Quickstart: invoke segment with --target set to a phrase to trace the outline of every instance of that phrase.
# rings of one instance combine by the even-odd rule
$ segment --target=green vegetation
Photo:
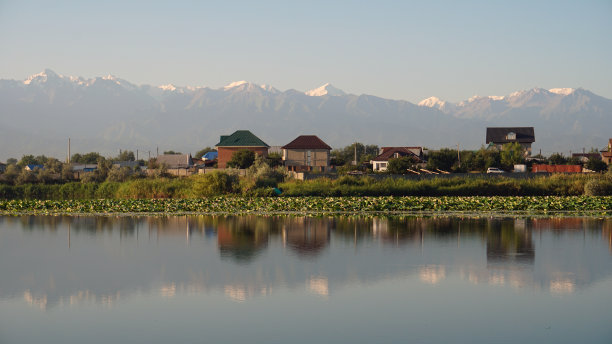
[[[316,213],[410,212],[419,211],[445,212],[449,211],[468,212],[497,211],[552,212],[556,211],[595,212],[599,215],[612,215],[612,197],[591,197],[587,196],[573,197],[546,196],[542,197],[301,197],[297,198],[241,197],[215,197],[199,199],[99,200],[74,200],[64,201],[42,200],[0,200],[0,214],[41,213],[47,214],[60,213],[221,213],[280,213],[293,212]]]
[[[590,195],[597,196],[612,195],[612,174],[591,174],[542,176],[531,178],[509,178],[500,176],[484,177],[460,177],[421,179],[388,178],[377,179],[366,176],[342,176],[337,179],[320,178],[304,181],[290,180],[282,167],[271,168],[262,158],[257,158],[244,177],[239,177],[231,170],[215,172],[183,178],[139,178],[122,181],[111,181],[116,172],[117,180],[122,179],[121,169],[111,170],[105,182],[71,182],[60,184],[28,183],[17,185],[0,185],[0,199],[49,199],[53,200],[74,199],[89,199],[194,198],[222,195],[251,196],[275,196],[274,187],[282,190],[281,197],[322,196],[326,197],[335,196],[573,196]]]

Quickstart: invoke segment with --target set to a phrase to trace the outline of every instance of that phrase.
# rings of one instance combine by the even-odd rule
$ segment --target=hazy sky
[[[304,91],[328,82],[350,93],[363,93],[415,102],[433,95],[454,102],[476,95],[504,95],[517,90],[539,87],[582,87],[612,99],[612,1],[323,1],[85,1],[0,1],[0,79],[23,79],[48,67],[61,74],[90,77],[112,74],[137,84],[166,84],[219,87],[239,79],[272,85],[281,90],[293,88]]]

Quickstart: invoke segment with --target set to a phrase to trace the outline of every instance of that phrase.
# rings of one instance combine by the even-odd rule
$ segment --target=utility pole
[[[139,152],[137,148],[136,153],[136,161],[138,161],[138,154]]]
[[[149,149],[148,154],[148,160],[152,159],[151,158],[151,152]]]
[[[67,163],[70,164],[71,151],[71,147],[70,147],[71,145],[70,138],[68,138],[68,152]]]
[[[156,155],[156,159],[159,155],[159,148],[157,145],[157,147],[156,150],[157,148]]]
[[[461,166],[461,161],[460,157],[459,142],[457,145],[457,150],[458,162],[460,168]]]

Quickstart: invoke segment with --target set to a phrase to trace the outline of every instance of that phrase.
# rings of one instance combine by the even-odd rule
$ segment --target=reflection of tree
[[[330,238],[330,221],[327,219],[322,219],[303,217],[301,218],[294,218],[288,221],[283,231],[284,238],[289,247],[293,249],[297,253],[302,256],[316,256],[329,244]]]
[[[534,264],[535,252],[532,238],[530,230],[523,229],[521,225],[517,226],[515,222],[511,220],[498,220],[489,222],[487,228],[487,263],[498,262],[515,262],[523,264]]]
[[[220,252],[222,258],[232,258],[238,262],[250,262],[261,250],[267,246],[269,228],[262,227],[260,222],[258,225],[256,218],[231,216],[220,220],[217,225],[217,233],[218,245]]]

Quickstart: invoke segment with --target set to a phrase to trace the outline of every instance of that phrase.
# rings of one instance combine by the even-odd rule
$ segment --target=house
[[[165,165],[169,169],[188,169],[194,166],[191,154],[166,154],[157,156],[157,163],[160,165]]]
[[[203,155],[201,159],[205,161],[210,161],[214,160],[218,158],[218,152],[212,151],[211,152],[207,152],[207,153]]]
[[[268,145],[248,130],[239,130],[230,135],[223,135],[220,137],[220,141],[215,147],[218,153],[218,168],[226,168],[234,153],[241,150],[249,150],[263,157],[267,157],[269,145]]]
[[[28,171],[33,171],[38,168],[38,169],[43,170],[44,168],[44,166],[40,164],[27,164],[24,169]]]
[[[8,166],[4,163],[0,163],[0,173],[4,173],[5,169],[6,171],[6,166]]]
[[[97,164],[71,164],[71,168],[73,172],[92,172],[96,170],[97,170],[98,166]]]
[[[331,147],[315,135],[301,135],[286,145],[281,147],[282,149],[282,159],[286,168],[290,171],[300,172],[303,171],[328,171],[330,164],[330,155]]]
[[[532,150],[531,145],[535,140],[534,127],[486,127],[486,144],[490,147],[496,147],[499,151],[504,144],[516,142],[520,144],[525,151],[526,156],[530,156]]]
[[[576,158],[577,159],[582,163],[586,163],[590,160],[601,160],[601,155],[598,153],[572,153],[572,158]]]
[[[374,171],[381,172],[386,171],[388,167],[388,163],[390,159],[403,157],[412,157],[416,163],[423,163],[423,151],[422,147],[382,147],[379,155],[371,160],[371,163]]]
[[[113,161],[112,166],[112,167],[117,168],[127,167],[133,170],[137,168],[137,167],[140,168],[140,162],[138,161]]]
[[[612,163],[612,138],[610,138],[609,141],[608,146],[608,150],[606,151],[601,151],[601,157],[602,161],[603,161],[609,165]]]

